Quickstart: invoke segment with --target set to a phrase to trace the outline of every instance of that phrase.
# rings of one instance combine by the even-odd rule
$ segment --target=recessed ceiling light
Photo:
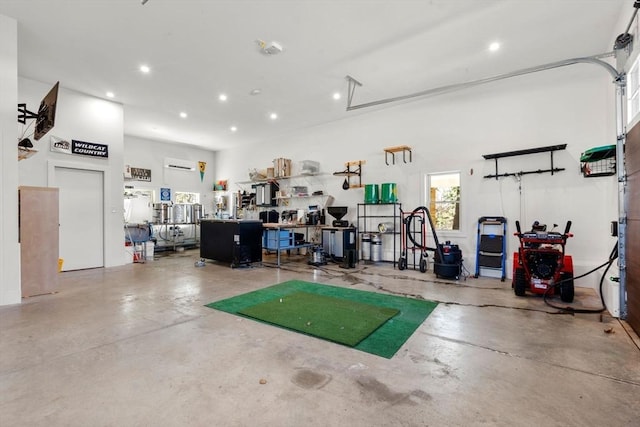
[[[109,91],[107,93],[106,91],[106,96],[109,98],[114,98],[115,96],[115,94],[113,92]]]
[[[249,92],[250,95],[256,96],[254,95],[259,95],[261,93],[261,89],[257,88],[254,89]]]
[[[218,98],[221,101],[226,101],[228,99],[226,94],[220,94]]]
[[[271,113],[269,117],[270,117],[270,119],[274,120],[278,118],[278,117],[277,113]]]
[[[146,74],[150,72],[150,67],[146,65],[141,65],[139,68],[139,69],[141,72]]]
[[[180,112],[180,114],[179,114],[181,118],[187,118],[188,116],[186,112]]]
[[[237,127],[235,126],[231,126],[230,129],[232,132],[236,132],[237,131]]]
[[[333,99],[336,100],[342,99],[341,98],[341,94],[339,92],[335,92],[333,95]]]
[[[500,49],[500,43],[496,42],[494,42],[489,45],[489,50],[493,52],[494,52]]]

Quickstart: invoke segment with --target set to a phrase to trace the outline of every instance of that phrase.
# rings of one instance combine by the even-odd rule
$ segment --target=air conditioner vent
[[[189,171],[196,171],[196,163],[193,161],[171,158],[164,158],[164,167],[169,169]]]

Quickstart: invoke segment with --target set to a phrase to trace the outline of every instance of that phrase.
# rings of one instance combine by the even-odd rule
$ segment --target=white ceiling
[[[574,57],[594,55],[612,50],[615,36],[626,28],[617,28],[621,16],[631,16],[633,0],[279,0],[150,0],[143,6],[141,0],[0,0],[0,13],[18,20],[19,75],[52,84],[59,80],[64,87],[106,99],[106,91],[113,91],[125,111],[125,134],[149,139],[192,144],[214,150],[265,140],[275,140],[285,133],[367,112],[367,109],[346,112],[347,74],[365,84],[355,93],[354,104],[402,95]],[[280,55],[261,54],[256,39],[279,42],[284,49]],[[498,52],[489,52],[488,45],[497,40],[502,46]],[[137,70],[143,62],[152,68],[147,76]],[[331,97],[336,90],[344,96],[338,102]],[[218,100],[220,92],[229,95],[224,104]],[[276,111],[280,117],[273,122],[267,115]],[[248,94],[254,88],[262,89],[258,96]],[[180,111],[188,112],[186,120],[179,117]],[[232,125],[239,127],[236,133],[229,131]]]

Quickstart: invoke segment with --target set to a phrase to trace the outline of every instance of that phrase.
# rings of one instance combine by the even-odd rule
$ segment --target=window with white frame
[[[200,194],[198,193],[184,192],[180,192],[176,191],[175,196],[175,203],[178,204],[196,204],[200,202]]]
[[[154,202],[154,191],[150,189],[137,188],[125,186],[124,193],[124,219],[126,223],[144,223],[152,220],[153,213],[152,210],[152,206]]]
[[[137,198],[135,197],[143,198],[147,198],[152,204],[154,201],[154,191],[151,189],[138,188],[125,186],[124,193],[124,198]]]
[[[461,174],[457,172],[432,173],[427,175],[427,193],[426,197],[429,210],[437,230],[460,230],[460,204],[461,186],[460,182]]]

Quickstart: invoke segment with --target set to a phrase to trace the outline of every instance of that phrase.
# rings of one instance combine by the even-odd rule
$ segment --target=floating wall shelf
[[[395,164],[395,153],[399,152],[403,152],[403,163],[407,163],[406,157],[406,153],[409,152],[409,162],[413,161],[412,160],[412,151],[411,147],[404,145],[399,146],[389,147],[383,149],[385,153],[385,161],[386,165],[389,165],[388,159],[388,155],[391,154],[392,164]]]
[[[235,183],[241,185],[245,184],[266,183],[278,183],[278,181],[283,181],[287,180],[300,179],[300,178],[304,179],[323,176],[327,174],[319,173],[313,174],[303,174],[286,176],[265,178],[243,181],[239,181]]]

